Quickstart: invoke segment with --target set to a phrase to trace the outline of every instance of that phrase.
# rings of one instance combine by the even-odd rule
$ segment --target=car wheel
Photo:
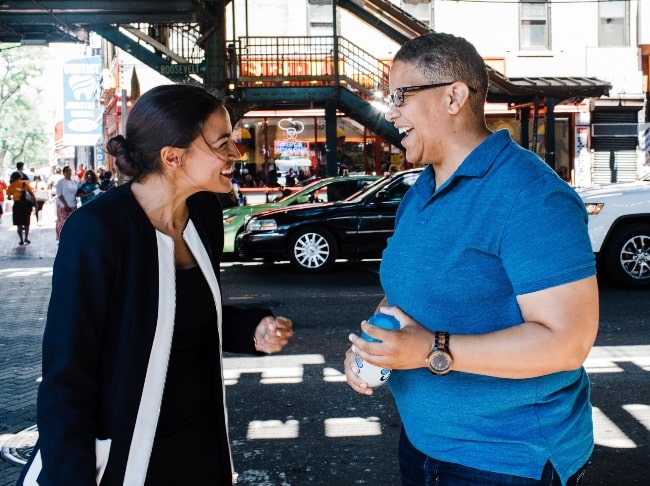
[[[650,225],[640,224],[636,224],[624,227],[617,232],[606,248],[603,262],[605,271],[614,284],[635,288],[650,287]]]
[[[302,271],[317,272],[325,271],[335,262],[337,250],[335,240],[330,232],[324,229],[316,228],[305,228],[300,230],[292,236],[289,242],[289,249],[288,253],[291,264]]]

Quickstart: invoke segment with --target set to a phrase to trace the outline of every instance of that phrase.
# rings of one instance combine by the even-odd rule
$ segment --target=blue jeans
[[[400,473],[402,486],[561,486],[560,478],[550,462],[546,463],[541,479],[534,479],[486,471],[452,463],[440,461],[427,456],[416,449],[410,442],[402,428],[399,446],[399,457]],[[585,471],[584,466],[568,480],[567,486],[577,486],[581,484]]]

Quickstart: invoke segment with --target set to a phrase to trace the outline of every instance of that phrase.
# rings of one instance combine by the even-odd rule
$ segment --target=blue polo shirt
[[[406,195],[399,208],[394,232],[383,255],[379,276],[389,304],[400,307],[429,330],[441,330],[456,334],[482,334],[514,326],[524,322],[515,297],[595,275],[594,259],[587,231],[587,215],[580,197],[539,158],[513,142],[507,130],[501,130],[484,140],[441,187],[436,188],[432,167],[427,167]],[[435,376],[425,367],[412,370],[394,371],[389,382],[409,440],[419,451],[437,459],[504,474],[540,478],[546,461],[550,459],[564,482],[586,462],[594,448],[588,378],[584,368],[528,379],[504,379],[454,371],[443,377]]]

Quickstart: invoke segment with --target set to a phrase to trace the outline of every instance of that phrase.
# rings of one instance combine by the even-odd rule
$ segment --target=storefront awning
[[[597,98],[608,95],[612,85],[605,81],[589,77],[528,77],[510,78],[506,77],[493,68],[488,67],[490,84],[488,90],[487,101],[497,103],[521,104],[532,103],[537,100],[544,105],[544,98],[555,98],[555,105],[570,102],[579,102],[586,98]]]

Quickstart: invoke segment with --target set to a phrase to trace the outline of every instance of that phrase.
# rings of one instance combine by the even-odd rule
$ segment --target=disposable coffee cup
[[[356,364],[359,369],[359,375],[361,379],[367,383],[369,387],[374,388],[382,386],[390,377],[392,370],[387,368],[383,368],[366,362],[358,356],[355,356]],[[367,321],[374,325],[386,329],[395,330],[400,328],[400,324],[394,317],[381,313],[372,315]],[[370,342],[383,342],[374,338],[362,331],[360,337]]]

